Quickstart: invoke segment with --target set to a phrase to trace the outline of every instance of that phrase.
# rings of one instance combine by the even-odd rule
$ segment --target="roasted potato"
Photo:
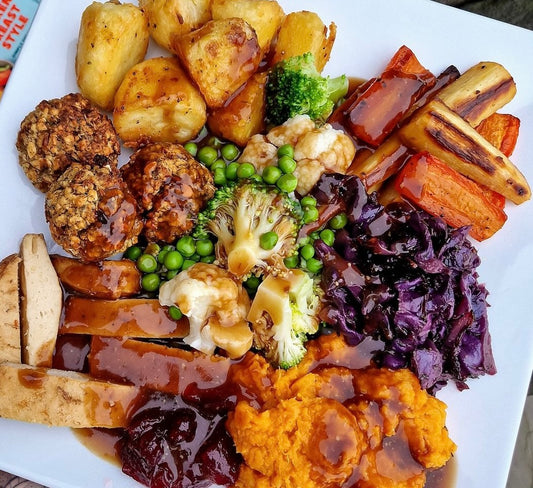
[[[257,69],[261,60],[261,52],[255,30],[245,21],[239,18],[212,20],[199,29],[175,39],[172,48],[199,88],[210,108],[221,107],[235,91],[251,77]]]
[[[281,6],[274,0],[212,0],[211,7],[212,16],[214,20],[236,17],[240,17],[249,23],[255,29],[258,39],[259,45],[264,54],[270,50],[271,43],[277,32],[280,26],[284,16],[284,12]]]
[[[226,139],[230,140],[244,147],[252,135],[262,132],[265,128],[264,116],[265,106],[265,98],[264,94],[267,75],[266,71],[255,74],[231,100],[231,101],[221,108],[213,110],[208,117],[207,123],[209,128],[214,134]]]
[[[176,59],[172,57],[159,57],[146,60],[133,67],[126,75],[116,94],[113,115],[113,121],[116,129],[126,146],[135,147],[142,142],[169,142],[182,143],[195,137],[206,122],[206,106],[201,94],[191,81]]]
[[[178,37],[198,28],[211,19],[210,0],[139,0],[139,4],[145,13],[148,19],[150,34],[157,43],[166,49],[171,49],[171,40],[176,36]]]
[[[75,64],[78,85],[83,95],[104,110],[112,111],[114,95],[127,71],[133,66],[144,59],[147,50],[149,39],[148,23],[142,11],[137,7],[131,4],[122,4],[110,1],[105,3],[94,2],[86,8],[82,15],[80,26]]]
[[[299,11],[288,14],[284,19],[279,30],[271,62],[272,65],[284,59],[309,52],[313,53],[318,71],[322,71],[329,58],[336,36],[336,25],[332,22],[329,27],[329,36],[328,29],[316,13],[307,11]]]

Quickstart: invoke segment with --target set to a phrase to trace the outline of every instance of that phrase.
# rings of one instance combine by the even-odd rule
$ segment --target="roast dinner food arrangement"
[[[473,378],[496,372],[487,317],[487,290],[479,280],[476,244],[501,231],[506,221],[506,207],[530,200],[530,185],[510,159],[519,135],[520,119],[501,110],[517,93],[512,75],[498,62],[483,61],[462,72],[452,65],[441,73],[429,72],[408,46],[399,46],[373,78],[361,80],[356,73],[322,74],[335,42],[337,28],[310,11],[285,12],[275,0],[140,0],[138,5],[114,1],[89,3],[81,18],[74,66],[79,92],[43,100],[21,121],[16,146],[23,174],[44,197],[43,217],[62,253],[50,253],[42,233],[21,235],[20,252],[0,262],[0,417],[85,430],[84,434],[107,437],[123,472],[149,487],[413,487],[436,486],[457,449],[446,428],[446,404],[435,396],[442,387],[464,389]],[[149,43],[157,44],[161,56],[147,57]]]

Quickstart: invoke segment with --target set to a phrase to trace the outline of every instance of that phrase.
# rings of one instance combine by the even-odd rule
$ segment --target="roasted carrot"
[[[413,155],[399,173],[395,181],[396,187],[401,195],[430,214],[443,218],[447,224],[455,228],[467,225],[471,226],[470,234],[475,240],[482,241],[491,236],[502,227],[507,218],[506,214],[489,200],[479,186],[427,152],[423,152]]]
[[[476,128],[477,132],[481,134],[484,138],[508,157],[511,155],[514,150],[518,138],[520,123],[520,119],[510,114],[506,114],[494,113],[480,123]]]
[[[357,91],[350,104],[345,104],[342,108],[347,127],[353,136],[373,147],[378,146],[393,131],[400,120],[413,104],[430,88],[436,83],[436,78],[432,73],[422,66],[412,51],[407,46],[402,46],[393,57],[379,77],[370,80]]]

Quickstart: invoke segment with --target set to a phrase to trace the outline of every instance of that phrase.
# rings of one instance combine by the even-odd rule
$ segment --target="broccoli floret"
[[[215,249],[218,264],[225,267],[237,278],[244,279],[252,273],[258,275],[266,271],[276,273],[285,269],[283,262],[284,258],[295,253],[297,234],[302,224],[302,213],[300,203],[274,187],[248,180],[242,180],[241,182],[220,188],[209,203],[204,211],[200,213],[194,233],[194,237],[203,237],[209,232],[217,238]],[[277,240],[271,247],[262,245],[262,235],[273,232]]]
[[[287,369],[299,363],[306,353],[305,343],[309,334],[313,334],[318,330],[319,322],[318,313],[320,309],[320,289],[306,272],[299,270],[292,270],[286,276],[267,276],[260,285],[251,306],[248,318],[252,325],[255,348],[262,350],[269,362],[275,366]]]
[[[270,71],[266,85],[266,118],[270,124],[279,125],[296,115],[307,114],[314,120],[324,121],[331,113],[336,102],[346,95],[348,88],[348,78],[344,75],[334,78],[322,77],[315,67],[315,61],[313,53],[306,53],[277,63]]]

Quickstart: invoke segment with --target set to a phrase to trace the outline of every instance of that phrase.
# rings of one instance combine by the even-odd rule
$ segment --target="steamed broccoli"
[[[200,213],[194,233],[196,237],[203,237],[209,232],[217,238],[215,249],[218,264],[226,267],[237,278],[244,279],[252,273],[261,274],[266,271],[275,273],[284,269],[283,259],[296,251],[296,237],[302,223],[302,213],[300,203],[274,187],[248,180],[241,181],[218,189],[204,211]]]
[[[296,115],[307,114],[314,120],[325,120],[331,113],[336,102],[346,95],[348,88],[348,78],[344,75],[334,78],[322,77],[315,67],[314,55],[310,52],[278,62],[270,71],[266,87],[266,118],[270,124],[279,125]]]
[[[287,369],[299,363],[306,353],[305,343],[308,339],[308,335],[317,332],[319,324],[318,314],[320,307],[320,290],[311,277],[305,272],[301,270],[292,270],[287,275],[283,276],[270,275],[265,278],[258,288],[247,318],[252,324],[254,347],[263,351],[267,360],[275,366]]]

